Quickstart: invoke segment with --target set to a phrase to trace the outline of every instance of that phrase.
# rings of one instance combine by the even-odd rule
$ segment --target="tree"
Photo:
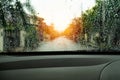
[[[88,10],[84,13],[83,14],[82,16],[83,22],[84,31],[88,34],[88,38],[90,38],[91,35],[95,33],[92,32],[96,32],[99,33],[99,39],[96,40],[99,40],[95,43],[99,43],[98,45],[100,50],[107,50],[113,48],[113,46],[117,45],[117,43],[120,39],[119,36],[120,38],[119,32],[120,34],[119,30],[120,30],[119,24],[120,26],[120,12],[119,14],[120,7],[120,3],[119,5],[120,1],[118,0],[96,0],[96,4],[92,9]],[[88,40],[89,42],[89,39]]]
[[[68,27],[68,28],[61,34],[69,38],[70,39],[75,40],[73,41],[78,42],[81,36],[83,26],[82,28],[82,21],[80,17],[75,17],[77,18],[74,18],[71,22]]]
[[[27,13],[24,11],[24,7],[26,7],[31,14],[31,15],[35,15],[35,11],[34,10],[30,4],[30,0],[25,0],[27,1],[23,4],[18,0],[1,0],[0,3],[0,22],[3,22],[1,23],[0,24],[2,24],[3,27],[5,32],[5,39],[4,37],[5,41],[5,45],[6,47],[4,48],[8,47],[11,49],[11,47],[9,47],[9,46],[9,42],[11,42],[9,38],[6,42],[7,37],[6,39],[7,35],[10,35],[11,39],[13,36],[14,40],[12,40],[12,43],[10,43],[11,44],[15,43],[13,44],[16,44],[11,46],[13,47],[17,47],[16,45],[19,44],[20,40],[19,42],[20,39],[17,37],[20,36],[20,30],[24,30],[26,31],[28,35],[32,33],[35,33],[36,31],[35,25],[32,25],[30,22],[31,19],[34,19],[35,21],[35,16],[34,16],[30,18],[29,18]],[[33,42],[37,42],[35,40],[37,39],[36,34],[31,34],[35,36],[33,37],[32,38]],[[32,29],[34,30],[29,30]]]

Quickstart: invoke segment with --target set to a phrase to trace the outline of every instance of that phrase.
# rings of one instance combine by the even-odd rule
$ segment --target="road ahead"
[[[45,42],[40,43],[40,46],[35,50],[32,51],[71,51],[80,50],[84,50],[86,48],[87,50],[87,48],[82,46],[81,48],[81,45],[74,42],[75,41],[70,40],[63,36],[64,37],[59,37],[51,41]]]

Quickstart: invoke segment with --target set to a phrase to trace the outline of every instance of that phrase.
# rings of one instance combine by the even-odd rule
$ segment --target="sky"
[[[95,4],[95,0],[31,0],[31,3],[35,10],[38,16],[39,16],[45,19],[45,21],[49,26],[52,22],[55,26],[55,29],[59,31],[61,31],[65,30],[68,26],[68,25],[72,20],[75,17],[80,17],[81,13],[82,10],[83,12],[88,9],[92,8]],[[26,0],[19,0],[23,2]]]

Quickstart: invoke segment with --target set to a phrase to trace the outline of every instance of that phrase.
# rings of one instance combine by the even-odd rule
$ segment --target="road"
[[[79,44],[78,44],[75,42],[66,38],[67,37],[61,36],[63,37],[59,37],[51,41],[46,42],[42,42],[38,45],[41,45],[36,49],[32,51],[70,51],[83,50],[87,50],[87,47],[84,47]],[[89,49],[89,48],[88,47],[88,49]]]

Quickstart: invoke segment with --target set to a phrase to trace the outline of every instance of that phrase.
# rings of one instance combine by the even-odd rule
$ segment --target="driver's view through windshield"
[[[51,51],[90,51],[94,50],[99,52],[100,51],[120,51],[120,0],[0,0],[0,52],[30,52]]]

